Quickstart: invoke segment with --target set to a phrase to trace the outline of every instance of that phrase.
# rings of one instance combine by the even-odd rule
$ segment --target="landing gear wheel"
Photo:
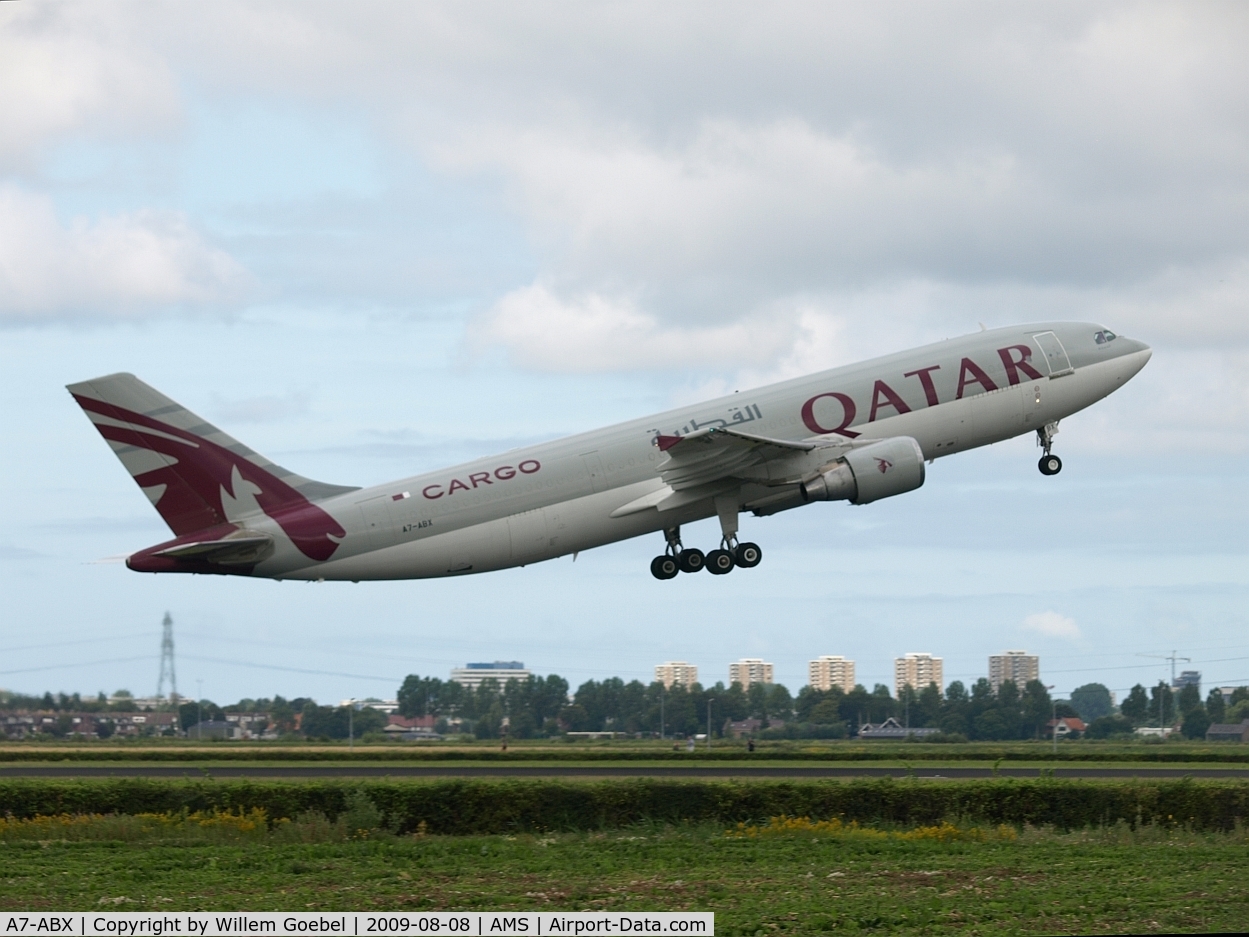
[[[1052,476],[1058,474],[1062,468],[1062,462],[1060,458],[1054,455],[1047,454],[1041,458],[1038,464],[1039,469],[1042,474],[1048,476]]]
[[[760,563],[762,556],[761,548],[753,542],[746,542],[738,545],[733,552],[733,556],[736,565],[745,568],[753,568]]]
[[[680,570],[675,558],[665,554],[654,558],[651,563],[650,569],[653,576],[657,579],[662,580],[666,580],[674,578]]]
[[[706,555],[706,569],[714,575],[723,575],[731,572],[735,565],[734,557],[727,549],[716,549]]]
[[[694,573],[699,571],[705,566],[706,558],[702,551],[696,548],[682,549],[676,556],[677,564],[681,572],[690,573]]]

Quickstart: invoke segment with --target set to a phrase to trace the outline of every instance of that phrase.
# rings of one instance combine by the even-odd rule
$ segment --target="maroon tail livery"
[[[316,482],[297,475],[269,461],[128,373],[119,373],[69,386],[69,390],[180,541],[210,534],[216,540],[223,531],[243,527],[247,517],[262,512],[274,521],[304,555],[317,561],[329,560],[346,533],[339,523],[314,502],[356,489]]]

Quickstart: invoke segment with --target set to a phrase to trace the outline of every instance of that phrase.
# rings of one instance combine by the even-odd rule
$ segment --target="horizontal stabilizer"
[[[221,540],[198,540],[156,551],[156,556],[171,556],[179,560],[208,560],[212,562],[230,562],[225,557],[234,553],[254,557],[259,553],[264,552],[274,545],[274,539],[266,533],[251,533],[244,537],[226,537]],[[235,562],[255,562],[255,557],[250,560],[238,560]]]
[[[249,532],[241,536],[237,535],[215,540],[186,542],[158,551],[155,555],[179,559],[194,559],[222,565],[252,565],[263,559],[273,551],[273,538],[264,534]]]

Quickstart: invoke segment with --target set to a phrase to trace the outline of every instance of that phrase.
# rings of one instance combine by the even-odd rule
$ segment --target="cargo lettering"
[[[422,491],[423,498],[435,500],[444,496],[451,496],[457,491],[472,491],[483,485],[491,485],[498,481],[508,481],[514,479],[518,474],[529,475],[536,473],[542,468],[538,460],[529,459],[522,461],[515,466],[507,465],[499,467],[492,472],[475,472],[467,476],[467,481],[455,478],[445,485],[438,483],[426,486]]]

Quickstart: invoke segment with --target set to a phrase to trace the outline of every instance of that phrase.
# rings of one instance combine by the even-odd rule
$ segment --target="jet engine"
[[[847,500],[855,504],[865,504],[879,499],[904,493],[921,487],[925,479],[924,457],[917,440],[899,435],[850,450],[838,461],[822,467],[816,475],[800,485],[804,501]]]

